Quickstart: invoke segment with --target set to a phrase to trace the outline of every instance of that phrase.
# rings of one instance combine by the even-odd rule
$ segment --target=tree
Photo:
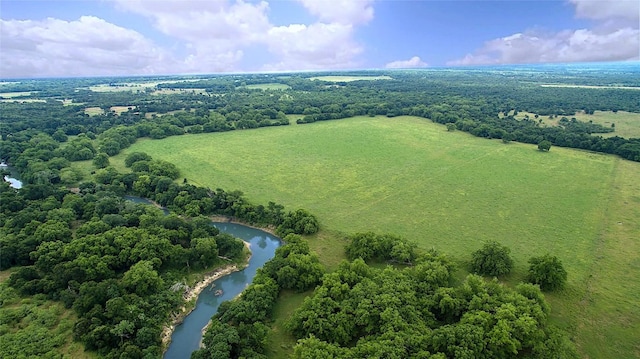
[[[542,141],[538,143],[538,149],[541,151],[549,151],[551,147],[551,142],[547,140],[542,140]]]
[[[93,160],[93,164],[98,168],[105,168],[109,166],[110,164],[109,160],[109,156],[105,153],[101,152],[97,154],[96,155]]]
[[[482,248],[472,253],[472,271],[479,274],[493,276],[498,276],[508,274],[511,270],[513,266],[513,261],[509,255],[510,251],[508,247],[500,245],[497,241],[489,241],[484,244]]]
[[[540,285],[540,288],[546,291],[552,291],[563,287],[567,279],[567,273],[563,266],[561,261],[555,256],[551,256],[550,254],[546,254],[538,257],[533,257],[528,260],[530,264],[527,277],[528,282]]]
[[[457,128],[456,124],[454,123],[447,123],[446,125],[447,131],[451,132],[456,130]]]
[[[131,152],[125,159],[125,166],[127,167],[131,167],[135,162],[142,161],[147,161],[151,160],[151,156],[143,152]]]
[[[140,296],[145,296],[153,293],[157,293],[161,288],[163,284],[163,280],[154,269],[151,261],[140,261],[132,266],[124,275],[122,280],[123,286],[131,292],[137,294]]]

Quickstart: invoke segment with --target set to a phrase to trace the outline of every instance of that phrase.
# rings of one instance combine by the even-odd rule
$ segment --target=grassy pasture
[[[593,115],[588,115],[583,112],[577,113],[572,116],[564,116],[570,119],[574,117],[580,121],[587,122],[591,121],[598,124],[608,127],[615,123],[615,131],[610,133],[597,134],[603,137],[610,137],[617,136],[625,138],[640,138],[640,114],[621,111],[615,113],[611,111],[595,111]],[[558,126],[558,120],[563,116],[561,116],[549,120],[548,116],[539,116],[539,119],[542,119],[542,124],[549,126]],[[522,119],[527,115],[534,120],[535,114],[522,111],[515,118]]]
[[[168,88],[164,88],[162,89],[158,89],[153,92],[152,95],[165,95],[182,94],[186,93],[197,94],[207,94],[207,93],[206,89],[202,88],[198,88],[178,89]]]
[[[213,188],[240,189],[255,203],[278,202],[289,208],[305,208],[319,216],[323,230],[310,240],[326,265],[333,269],[342,257],[341,247],[343,234],[361,231],[398,234],[415,241],[424,249],[434,247],[452,255],[463,265],[484,240],[494,239],[510,247],[516,262],[515,272],[505,281],[515,284],[524,277],[529,257],[550,252],[561,258],[569,273],[568,286],[563,292],[547,295],[553,306],[553,321],[571,332],[583,354],[591,358],[635,357],[640,351],[633,338],[640,337],[640,305],[637,300],[640,287],[636,279],[640,277],[640,190],[637,179],[640,175],[640,165],[610,156],[554,147],[547,153],[537,151],[536,146],[475,138],[463,132],[447,132],[442,126],[414,117],[383,118],[356,118],[303,125],[209,134],[178,136],[156,141],[140,140],[111,161],[119,166],[129,152],[141,151],[176,164],[189,182]]]
[[[267,83],[265,84],[257,84],[247,85],[246,88],[249,89],[272,90],[285,90],[290,88],[290,86],[285,84],[279,83]]]
[[[17,97],[22,97],[29,96],[33,93],[29,91],[25,92],[6,92],[0,93],[0,97],[5,99],[9,99]]]
[[[330,82],[348,82],[364,80],[389,80],[393,78],[385,75],[383,76],[319,76],[308,78],[311,80],[318,80]]]
[[[104,112],[102,108],[98,107],[89,107],[85,108],[84,112],[90,116],[102,115]],[[123,114],[121,113],[128,111],[129,107],[130,107],[135,110],[135,106],[113,106],[109,108],[111,109],[109,110],[114,111],[117,115]]]
[[[585,85],[563,84],[542,84],[539,86],[544,87],[567,88],[575,88],[598,89],[621,89],[640,90],[640,87],[626,86],[605,86]]]
[[[8,99],[0,99],[0,102],[9,102],[28,103],[38,103],[36,102],[44,103],[47,101],[43,99],[34,99],[14,98],[10,98]]]

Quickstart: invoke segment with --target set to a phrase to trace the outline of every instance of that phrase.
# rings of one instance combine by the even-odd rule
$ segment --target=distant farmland
[[[213,134],[178,136],[157,141],[141,140],[111,161],[122,161],[128,152],[141,151],[176,164],[189,182],[213,188],[240,189],[254,203],[278,202],[290,209],[305,208],[318,216],[325,234],[317,236],[330,241],[328,233],[367,231],[398,234],[415,241],[422,249],[435,248],[453,256],[463,267],[471,251],[479,248],[484,240],[494,239],[511,247],[517,268],[508,281],[514,284],[524,277],[528,257],[549,252],[561,258],[569,273],[568,289],[548,296],[552,304],[554,321],[571,332],[582,352],[594,357],[616,357],[639,350],[634,344],[640,329],[623,323],[640,323],[640,305],[637,300],[640,244],[633,235],[640,232],[640,165],[610,156],[554,147],[547,153],[536,151],[536,146],[476,138],[461,132],[449,132],[442,126],[415,117],[377,118],[358,117],[350,119],[302,125]]]

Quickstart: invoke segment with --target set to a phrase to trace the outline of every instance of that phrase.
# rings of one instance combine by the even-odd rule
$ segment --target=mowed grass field
[[[289,209],[305,208],[318,216],[323,230],[311,239],[326,263],[333,268],[340,259],[344,234],[362,231],[399,234],[418,243],[421,249],[435,248],[451,255],[464,267],[470,256],[486,240],[496,240],[510,247],[516,263],[515,272],[504,281],[513,285],[524,278],[529,257],[549,252],[561,258],[570,274],[565,291],[547,295],[552,305],[554,322],[569,331],[584,356],[591,358],[640,357],[640,300],[640,207],[640,165],[611,156],[554,147],[548,153],[537,151],[536,146],[476,138],[463,132],[447,132],[443,126],[415,117],[357,117],[305,125],[172,137],[162,140],[141,140],[111,160],[117,166],[130,152],[141,151],[176,164],[190,183],[228,190],[241,189],[253,203],[279,202]]]

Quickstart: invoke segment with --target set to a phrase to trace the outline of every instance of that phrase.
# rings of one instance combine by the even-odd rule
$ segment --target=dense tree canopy
[[[577,354],[565,336],[548,324],[549,308],[538,288],[529,284],[522,284],[513,289],[506,288],[495,280],[489,282],[470,274],[460,286],[450,287],[451,267],[444,257],[433,254],[420,258],[416,266],[400,270],[391,267],[376,269],[369,267],[360,259],[341,265],[336,271],[326,275],[312,297],[306,298],[303,304],[291,317],[287,327],[295,337],[300,338],[294,350],[294,358],[353,358],[376,357],[411,358],[511,358],[516,357],[577,358]]]

